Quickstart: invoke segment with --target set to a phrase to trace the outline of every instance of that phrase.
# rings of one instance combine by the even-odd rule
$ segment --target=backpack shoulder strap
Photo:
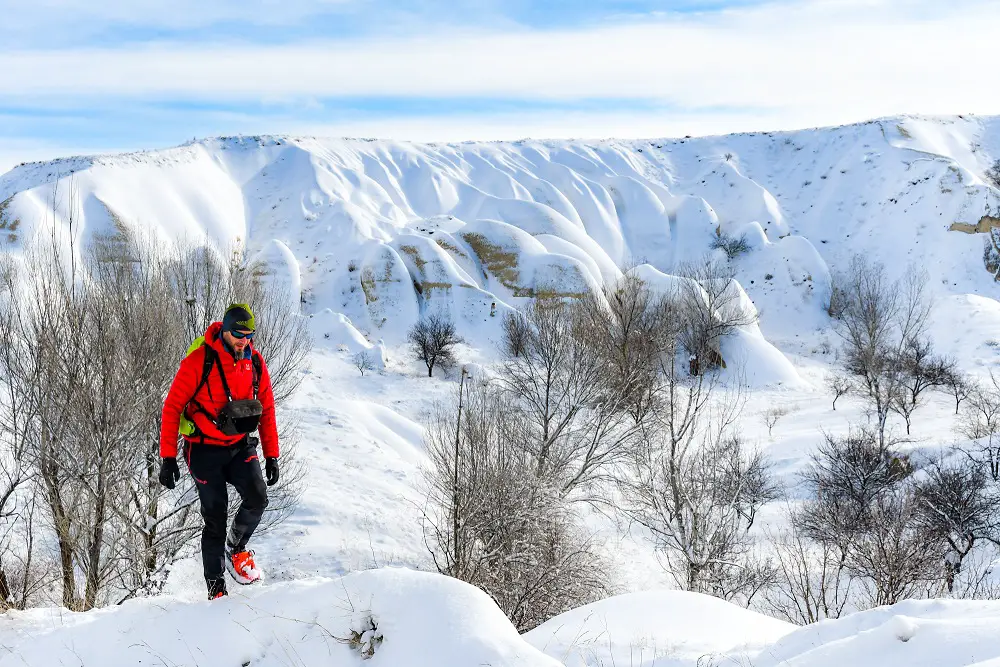
[[[196,396],[207,383],[216,355],[213,349],[207,343],[203,343],[202,346],[204,350],[204,358],[201,377],[200,381],[192,397],[192,401],[196,402]],[[211,398],[211,391],[209,385],[209,393]]]
[[[209,394],[209,398],[211,398],[211,386],[207,384],[213,363],[218,356],[208,343],[202,342],[201,346],[204,351],[204,358],[201,379],[189,403],[185,408],[185,415],[187,415],[188,408],[201,412],[207,416],[209,420],[214,422],[214,418],[201,404],[197,399],[197,395],[201,391],[202,387],[208,386]],[[198,347],[193,344],[189,350],[189,354],[193,352]]]
[[[231,392],[225,374],[220,357],[213,352],[213,360],[218,369],[221,381],[222,381],[223,387],[227,397],[230,402],[233,400]]]
[[[204,358],[201,383],[201,386],[205,385],[208,381],[212,366],[218,356],[212,347],[207,342],[203,344],[204,350]]]
[[[262,357],[259,352],[253,350],[251,355],[253,370],[253,393],[254,399],[258,399],[258,395],[262,372],[262,366],[263,362]]]

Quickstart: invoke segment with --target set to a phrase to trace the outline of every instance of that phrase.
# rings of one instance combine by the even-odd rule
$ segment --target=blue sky
[[[599,0],[482,0],[170,0],[0,0],[0,173],[16,162],[68,154],[162,147],[210,135],[259,133],[381,137],[420,140],[448,140],[540,137],[651,137],[808,127],[903,113],[1000,113],[1000,94],[987,86],[994,39],[1000,32],[1000,4],[991,0]]]

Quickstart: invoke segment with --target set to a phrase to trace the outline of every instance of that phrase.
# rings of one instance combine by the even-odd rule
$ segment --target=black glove
[[[175,489],[175,484],[180,478],[180,473],[176,459],[173,457],[166,457],[161,460],[161,465],[159,473],[159,483],[168,489]]]
[[[278,458],[267,458],[265,466],[266,480],[267,486],[272,486],[278,482],[279,478],[279,473]]]

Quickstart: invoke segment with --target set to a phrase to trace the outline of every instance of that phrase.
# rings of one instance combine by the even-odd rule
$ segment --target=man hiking
[[[183,435],[186,463],[198,493],[204,524],[201,547],[209,600],[227,595],[224,569],[240,584],[252,584],[261,578],[247,545],[269,502],[257,452],[258,438],[250,434],[258,430],[266,464],[267,487],[277,483],[279,449],[272,388],[267,366],[252,342],[255,332],[254,316],[248,304],[233,304],[226,310],[222,321],[210,324],[203,338],[195,341],[182,361],[163,405],[160,441],[161,466],[158,481],[171,490],[180,477],[177,461],[178,434]],[[227,535],[228,484],[234,485],[241,498],[241,503]]]

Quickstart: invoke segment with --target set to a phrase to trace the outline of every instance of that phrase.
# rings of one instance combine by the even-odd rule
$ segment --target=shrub
[[[719,233],[710,246],[713,249],[722,249],[730,260],[750,251],[750,247],[749,242],[745,236],[734,237],[724,233]]]
[[[1000,188],[1000,159],[996,159],[990,167],[986,170],[985,175],[986,181],[995,188]]]

